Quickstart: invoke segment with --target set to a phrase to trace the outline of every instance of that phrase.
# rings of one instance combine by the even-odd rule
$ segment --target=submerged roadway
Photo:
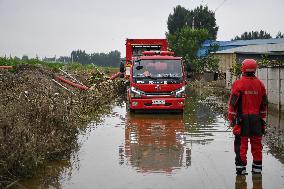
[[[249,173],[247,176],[236,176],[235,172],[233,142],[234,138],[224,117],[224,113],[220,110],[218,103],[223,103],[219,97],[213,96],[202,98],[200,94],[191,92],[187,101],[185,112],[181,114],[131,114],[126,111],[125,103],[119,99],[111,105],[110,114],[102,116],[100,120],[89,123],[87,129],[78,137],[79,149],[73,152],[73,158],[50,163],[44,171],[40,171],[33,179],[22,181],[21,185],[27,188],[82,188],[87,188],[148,189],[164,189],[173,188],[177,189],[190,188],[208,188],[212,189],[245,188],[270,188],[277,189],[284,188],[284,167],[283,154],[274,155],[269,146],[264,143],[263,157],[263,176],[254,176],[250,173],[252,160],[249,152],[247,169]]]

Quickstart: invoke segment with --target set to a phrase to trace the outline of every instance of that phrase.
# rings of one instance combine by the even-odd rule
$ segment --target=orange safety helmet
[[[257,66],[258,68],[256,61],[253,59],[245,59],[242,63],[242,65],[241,69],[242,73],[251,72],[256,72]]]

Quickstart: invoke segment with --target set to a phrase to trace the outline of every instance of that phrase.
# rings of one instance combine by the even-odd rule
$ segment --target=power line
[[[215,9],[214,14],[222,5],[223,7],[223,4],[228,0],[225,0]]]
[[[194,1],[195,0],[189,0],[194,4],[198,3],[200,5],[206,5],[209,4],[205,1],[207,0],[199,0],[199,3]]]

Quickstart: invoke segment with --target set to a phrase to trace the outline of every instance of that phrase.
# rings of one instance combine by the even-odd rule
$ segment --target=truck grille
[[[157,106],[171,106],[173,104],[171,103],[166,103],[163,105],[154,105]],[[152,106],[152,103],[144,103],[145,106]]]
[[[173,94],[170,92],[145,92],[145,95],[148,96],[170,96]]]

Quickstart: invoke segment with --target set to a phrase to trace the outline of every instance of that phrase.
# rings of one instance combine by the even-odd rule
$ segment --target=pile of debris
[[[101,105],[107,103],[124,90],[124,80],[113,80],[101,79],[94,82],[92,88],[86,86],[85,83],[90,84],[89,80],[82,81],[82,83],[73,76],[64,71],[60,73],[56,73],[50,69],[27,65],[20,65],[11,71],[0,69],[0,168],[0,188],[18,176],[30,176],[36,168],[43,164],[47,160],[65,157],[68,157],[77,144],[77,137],[83,123],[89,119],[88,113],[93,113],[97,111]],[[57,78],[63,78],[77,85],[86,87],[86,91],[65,82]]]

